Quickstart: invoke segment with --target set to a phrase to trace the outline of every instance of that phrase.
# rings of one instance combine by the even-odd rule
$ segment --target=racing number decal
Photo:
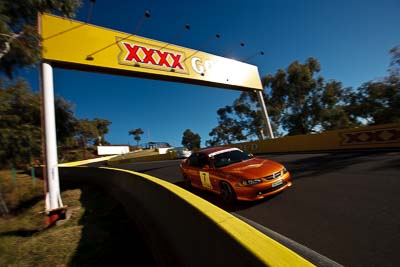
[[[204,172],[200,171],[199,174],[200,172],[200,176],[201,182],[203,187],[207,188],[212,189],[212,185],[210,179],[209,174],[208,172]]]

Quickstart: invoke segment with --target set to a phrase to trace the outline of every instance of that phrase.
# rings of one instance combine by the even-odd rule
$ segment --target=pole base
[[[53,226],[57,221],[65,219],[66,217],[67,206],[66,206],[59,208],[48,211],[41,212],[44,213],[46,215],[45,222],[45,227],[47,228]]]

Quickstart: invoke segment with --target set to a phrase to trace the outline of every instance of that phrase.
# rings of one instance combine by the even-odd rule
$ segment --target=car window
[[[209,160],[208,156],[204,155],[205,154],[200,154],[199,157],[199,167],[201,167],[201,168],[205,166],[205,165],[209,165]]]
[[[193,154],[188,158],[188,162],[189,166],[201,168],[205,166],[205,165],[209,165],[209,160],[207,156],[203,154]]]
[[[232,150],[234,151],[230,151],[216,155],[212,158],[215,167],[218,168],[226,166],[235,163],[250,159],[252,158],[252,155],[248,153],[238,150]]]
[[[187,162],[188,161],[189,166],[196,167],[200,166],[199,165],[199,161],[198,156],[197,154],[193,154],[188,158]]]

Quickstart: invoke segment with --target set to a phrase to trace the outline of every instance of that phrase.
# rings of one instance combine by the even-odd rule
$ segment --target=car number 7
[[[210,179],[209,174],[208,172],[204,172],[200,171],[199,174],[200,172],[200,176],[201,182],[203,187],[207,188],[212,189],[212,185]]]

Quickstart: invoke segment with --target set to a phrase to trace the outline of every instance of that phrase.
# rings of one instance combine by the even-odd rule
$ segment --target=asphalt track
[[[192,192],[200,196],[231,213],[237,214],[299,243],[345,266],[400,266],[398,256],[400,249],[400,214],[399,210],[400,196],[400,151],[355,151],[353,152],[341,152],[278,154],[265,155],[259,156],[281,162],[289,169],[292,174],[294,185],[278,195],[256,202],[242,202],[232,205],[223,204],[217,195],[193,189]],[[114,167],[146,173],[183,187],[183,181],[178,167],[180,160],[123,164]]]

